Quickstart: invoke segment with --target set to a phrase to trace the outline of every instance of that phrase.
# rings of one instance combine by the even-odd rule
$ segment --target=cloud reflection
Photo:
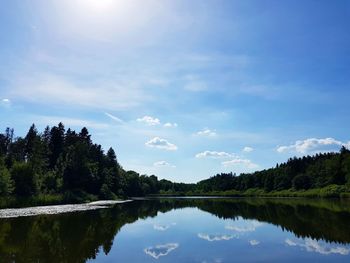
[[[155,245],[157,246],[145,248],[144,251],[146,254],[156,259],[159,259],[160,257],[168,255],[171,251],[175,250],[179,245],[178,243],[166,243],[168,244]]]
[[[331,246],[331,245],[324,242],[319,242],[315,240],[308,238],[302,242],[294,241],[290,239],[285,239],[285,243],[290,246],[298,246],[304,248],[309,252],[314,252],[319,253],[324,255],[335,254],[348,255],[350,251],[350,249],[340,246],[335,246],[337,245]]]
[[[166,225],[154,224],[153,227],[155,230],[161,231],[165,231],[171,227],[171,226],[175,226],[177,224],[175,223],[171,223],[170,225]]]
[[[170,226],[168,225],[162,225],[154,224],[153,227],[155,230],[162,231],[167,231],[165,230],[169,229]]]
[[[228,235],[214,234],[209,234],[199,233],[198,236],[200,238],[211,242],[214,241],[220,241],[224,240],[226,241],[234,238],[236,236],[232,235]]]
[[[261,241],[255,240],[251,240],[249,241],[250,245],[255,246],[261,243],[259,242]]]
[[[205,260],[200,263],[209,263],[211,262],[216,263],[220,263],[224,261],[221,259],[214,259],[213,261],[209,261]]]
[[[228,230],[230,230],[238,232],[252,232],[256,231],[256,229],[264,224],[258,221],[253,220],[251,221],[247,221],[245,225],[241,226],[242,225],[227,225],[225,228]]]

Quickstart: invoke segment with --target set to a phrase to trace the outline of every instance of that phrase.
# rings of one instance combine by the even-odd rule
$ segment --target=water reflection
[[[238,224],[232,225],[228,225],[225,227],[226,229],[242,233],[243,232],[252,232],[256,231],[257,228],[264,225],[264,224],[258,221],[254,220],[244,220],[239,226]]]
[[[333,262],[341,260],[348,261],[350,252],[350,229],[347,224],[350,220],[350,205],[347,201],[286,199],[273,200],[267,199],[184,199],[178,200],[165,199],[137,201],[116,205],[114,208],[65,214],[5,219],[0,219],[0,262],[84,262],[88,261],[107,262],[113,261],[128,262],[151,262],[155,260],[171,262],[232,262],[233,258],[240,262],[255,261],[257,256],[262,261],[281,261],[275,254],[285,258],[285,262],[292,261],[297,255],[307,255],[332,257]]]
[[[260,244],[260,241],[254,239],[249,241],[250,245],[255,246]]]
[[[199,233],[198,236],[200,238],[209,241],[209,242],[216,241],[230,240],[234,238],[236,236],[231,235],[221,234],[209,234]]]
[[[159,245],[154,246],[156,247],[151,247],[144,249],[144,252],[152,257],[156,259],[159,259],[160,257],[168,255],[169,253],[179,247],[179,244],[177,243],[167,243],[169,244]]]
[[[167,230],[172,226],[176,225],[176,223],[172,223],[168,225],[154,224],[153,227],[154,229],[160,231],[165,231]]]
[[[308,238],[306,239],[302,241],[294,241],[290,239],[285,239],[285,243],[290,246],[296,246],[307,249],[305,250],[309,252],[314,252],[326,255],[333,254],[349,255],[350,249],[343,246],[335,245],[331,245],[327,243]]]

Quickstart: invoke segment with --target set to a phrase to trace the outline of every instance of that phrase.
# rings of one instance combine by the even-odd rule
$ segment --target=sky
[[[350,147],[350,33],[350,1],[317,1],[215,0],[142,0],[0,0],[0,131],[12,126],[17,136],[24,136],[33,122],[41,132],[46,125],[54,126],[62,121],[65,125],[79,131],[84,126],[88,128],[94,142],[102,145],[104,150],[113,147],[122,166],[126,169],[179,182],[196,182],[222,172],[242,173],[269,168],[292,157],[328,151],[338,151],[342,145]]]

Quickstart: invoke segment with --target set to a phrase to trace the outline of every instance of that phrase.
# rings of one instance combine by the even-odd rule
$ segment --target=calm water
[[[176,262],[291,262],[350,262],[350,201],[282,199],[164,199],[162,200],[145,200],[115,205],[114,208],[65,214],[4,219],[0,219],[0,262]]]

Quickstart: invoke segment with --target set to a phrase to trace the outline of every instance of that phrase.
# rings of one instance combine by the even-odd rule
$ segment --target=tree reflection
[[[110,209],[105,209],[56,215],[4,219],[0,219],[0,254],[1,262],[85,262],[89,259],[94,259],[99,252],[109,253],[116,235],[125,224],[149,217],[155,217],[159,211],[164,213],[173,209],[179,209],[187,207],[196,207],[220,218],[236,220],[240,217],[274,224],[294,233],[298,237],[305,237],[329,242],[350,243],[350,229],[348,225],[350,218],[350,208],[348,204],[338,201],[287,199],[174,199],[163,199],[159,200],[152,200],[136,201],[129,203],[119,204]]]

